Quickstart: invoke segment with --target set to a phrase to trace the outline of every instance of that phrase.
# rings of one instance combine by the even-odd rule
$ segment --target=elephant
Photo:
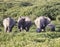
[[[45,31],[45,27],[51,22],[51,19],[47,17],[43,16],[39,16],[41,17],[37,17],[34,21],[35,24],[37,28],[36,32],[37,31],[38,32]]]
[[[21,32],[24,28],[24,30],[29,31],[30,28],[32,24],[32,22],[30,18],[26,16],[21,16],[23,17],[19,17],[18,20],[18,28]]]
[[[4,31],[7,32],[11,32],[13,27],[14,27],[15,23],[16,23],[14,19],[10,17],[8,17],[3,20]]]
[[[51,29],[49,30],[51,31],[55,31],[55,25],[51,23],[47,25],[47,28]]]

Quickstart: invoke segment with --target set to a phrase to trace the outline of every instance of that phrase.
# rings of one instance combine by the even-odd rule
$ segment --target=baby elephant
[[[8,17],[3,20],[4,31],[7,32],[11,32],[14,25],[15,25],[15,21],[10,17]]]
[[[48,27],[51,31],[55,31],[55,25],[51,23],[47,25],[47,29]]]
[[[18,22],[18,27],[21,32],[24,28],[26,31],[29,31],[30,27],[31,27],[32,23],[29,17],[19,17]]]

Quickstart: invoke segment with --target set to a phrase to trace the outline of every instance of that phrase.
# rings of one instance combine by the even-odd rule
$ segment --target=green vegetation
[[[55,20],[58,15],[60,15],[60,8],[59,10],[60,6],[60,0],[23,0],[25,1],[21,0],[4,0],[4,2],[0,3],[1,5],[0,4],[1,8],[0,6],[1,12],[1,16],[3,11],[4,15],[3,17],[8,16],[14,17],[16,20],[17,18],[15,17],[23,16],[31,16],[29,17],[34,16],[34,18],[33,19],[37,17],[37,16],[41,16],[41,15],[50,17],[52,20]]]
[[[0,47],[60,47],[60,0],[0,0]],[[16,20],[17,20],[19,16],[29,16],[32,20],[33,21],[36,17],[41,16],[47,16],[51,18],[52,20],[52,24],[53,22],[56,26],[56,31],[52,32],[47,30],[46,32],[37,33],[36,30],[36,28],[34,24],[32,27],[31,27],[29,32],[26,32],[25,30],[21,32],[20,33],[17,27],[18,26],[14,26],[14,27],[11,33],[8,33],[4,32],[2,22],[4,18],[9,17],[10,16]]]
[[[28,32],[17,32],[5,33],[1,32],[3,33],[0,33],[0,47],[60,47],[60,32],[43,32],[39,33],[33,32],[34,33]]]

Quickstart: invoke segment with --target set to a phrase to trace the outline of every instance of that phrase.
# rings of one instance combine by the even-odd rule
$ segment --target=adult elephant
[[[50,18],[43,16],[39,16],[41,17],[37,17],[34,22],[37,28],[37,32],[41,32],[43,29],[45,32],[45,27],[51,22]]]
[[[32,24],[32,22],[30,18],[26,16],[27,17],[21,16],[23,17],[19,17],[18,20],[18,28],[21,32],[24,28],[26,31],[30,31],[29,30]]]
[[[13,27],[14,27],[15,23],[15,21],[10,17],[8,17],[3,20],[4,31],[7,32],[11,32]]]

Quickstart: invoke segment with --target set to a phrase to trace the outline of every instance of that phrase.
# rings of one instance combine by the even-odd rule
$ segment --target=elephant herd
[[[34,21],[33,23],[30,18],[27,16],[22,16],[18,18],[17,22],[12,18],[10,17],[5,18],[3,21],[4,31],[7,32],[11,32],[12,30],[12,29],[16,23],[17,23],[17,28],[18,26],[19,31],[26,30],[28,32],[30,28],[33,24],[36,26],[36,31],[38,32],[45,31],[45,29],[47,26],[50,27],[51,31],[55,31],[55,25],[51,23],[51,22],[50,18],[43,16],[37,17]]]

